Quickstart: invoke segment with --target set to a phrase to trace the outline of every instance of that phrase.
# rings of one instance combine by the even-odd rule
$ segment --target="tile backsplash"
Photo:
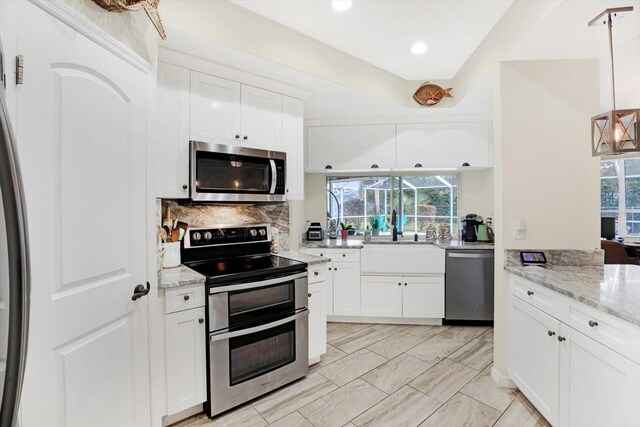
[[[289,204],[285,203],[252,205],[248,204],[235,205],[215,204],[179,204],[173,200],[162,200],[161,205],[162,213],[160,217],[165,218],[169,209],[172,220],[177,218],[192,227],[201,227],[213,225],[239,225],[265,223],[271,223],[272,239],[272,251],[284,251],[289,250]]]

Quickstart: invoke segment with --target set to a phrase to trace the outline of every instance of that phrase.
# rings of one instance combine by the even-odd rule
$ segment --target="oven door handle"
[[[258,282],[240,283],[242,284],[224,286],[218,287],[211,287],[209,293],[211,295],[220,293],[251,289],[267,286],[275,284],[282,283],[302,278],[308,277],[308,272],[304,272],[291,275],[287,276],[279,277]]]
[[[214,334],[210,335],[210,341],[212,342],[230,339],[231,338],[237,337],[259,332],[279,326],[309,315],[308,309],[304,309],[292,316],[273,322],[267,324],[254,327],[231,332],[218,334]]]

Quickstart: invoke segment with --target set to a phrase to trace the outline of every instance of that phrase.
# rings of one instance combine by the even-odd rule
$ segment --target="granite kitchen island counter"
[[[363,240],[354,238],[352,239],[348,239],[343,241],[342,239],[327,239],[320,241],[313,241],[303,240],[300,244],[301,247],[306,248],[316,248],[329,249],[333,248],[338,249],[362,249],[363,245]]]
[[[634,324],[640,326],[640,265],[605,265],[601,266],[552,266],[548,267],[528,266],[506,266],[505,270],[571,298]]]

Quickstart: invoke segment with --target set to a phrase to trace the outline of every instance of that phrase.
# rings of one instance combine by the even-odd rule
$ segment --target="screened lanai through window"
[[[441,224],[448,224],[454,236],[458,232],[457,209],[458,179],[456,175],[450,176],[403,176],[361,177],[327,177],[327,193],[328,219],[337,219],[341,222],[353,225],[358,233],[363,233],[367,227],[372,228],[374,218],[378,218],[379,228],[382,234],[391,232],[391,213],[394,208],[399,214],[398,223],[399,229],[405,233],[422,233],[426,231],[426,227],[431,223],[437,227]]]

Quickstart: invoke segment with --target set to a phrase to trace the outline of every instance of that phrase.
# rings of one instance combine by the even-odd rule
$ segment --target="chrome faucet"
[[[395,209],[392,212],[392,220],[391,218],[392,232],[393,240],[394,242],[398,241],[397,219],[397,213]]]

